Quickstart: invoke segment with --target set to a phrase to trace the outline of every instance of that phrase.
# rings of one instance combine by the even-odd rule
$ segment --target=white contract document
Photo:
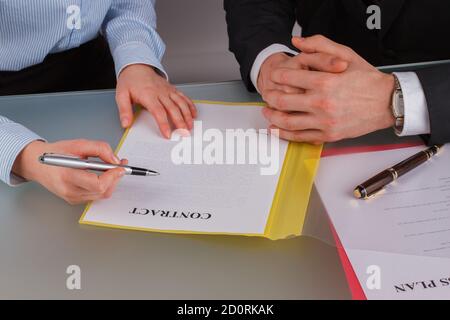
[[[364,292],[368,298],[408,299],[413,298],[450,298],[450,146],[445,146],[440,153],[426,163],[403,176],[380,194],[368,200],[358,200],[353,197],[353,191],[355,187],[369,178],[416,153],[426,147],[414,147],[387,151],[373,152],[326,157],[321,160],[321,164],[316,180],[316,186],[333,225],[355,271]],[[366,284],[374,270],[379,271],[381,287]]]
[[[192,159],[191,164],[178,164],[173,158],[174,149],[181,141],[173,141],[162,138],[152,117],[147,111],[142,111],[130,130],[118,153],[118,157],[129,159],[130,165],[158,171],[161,175],[152,177],[124,176],[110,199],[94,202],[86,211],[79,223],[141,230],[198,233],[219,233],[260,235],[264,233],[267,222],[288,143],[266,134],[260,133],[259,129],[267,129],[267,124],[261,113],[261,106],[207,104],[197,103],[199,122],[191,133],[192,154],[186,156]],[[237,158],[239,144],[248,143],[249,140],[236,139],[234,146],[225,138],[227,131],[235,129],[254,129],[258,131],[258,142],[268,138],[267,148],[259,148],[257,152],[260,161],[249,163],[250,152],[248,148],[245,155],[248,159],[239,165]],[[208,132],[209,128],[214,131],[223,135],[223,148],[218,148],[216,152],[223,153],[223,163],[207,164],[209,158],[204,155],[212,153],[206,149],[214,139]],[[262,175],[263,170],[273,166],[274,174]],[[271,139],[275,139],[279,144],[277,149],[271,150]],[[272,164],[266,161],[270,155],[272,159]],[[226,161],[226,156],[230,156],[230,162]]]

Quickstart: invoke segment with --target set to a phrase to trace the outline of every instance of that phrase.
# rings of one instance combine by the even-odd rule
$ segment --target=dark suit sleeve
[[[429,145],[436,144],[446,143],[450,142],[450,65],[441,65],[415,71],[417,74],[424,90],[430,117],[431,135],[423,137]]]
[[[285,45],[293,49],[291,44],[292,30],[295,23],[295,12],[296,4],[295,0],[224,0],[224,6],[226,13],[226,17],[229,39],[229,48],[234,54],[240,65],[241,76],[247,87],[250,91],[254,91],[255,89],[250,79],[250,72],[253,64],[258,54],[270,45],[277,43]]]

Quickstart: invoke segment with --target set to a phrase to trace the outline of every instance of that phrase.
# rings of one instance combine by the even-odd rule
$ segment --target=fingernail
[[[306,39],[303,37],[298,37],[296,39],[300,42],[302,42]]]
[[[125,171],[123,168],[121,171],[120,169],[119,176],[119,177],[123,177],[125,175]]]
[[[128,118],[124,117],[121,119],[121,121],[122,127],[126,128],[128,125]]]
[[[113,159],[115,164],[120,164],[120,160],[114,153],[113,155]]]

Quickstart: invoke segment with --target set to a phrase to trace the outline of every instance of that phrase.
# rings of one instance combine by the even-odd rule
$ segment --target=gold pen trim
[[[355,198],[360,199],[366,200],[371,198],[375,196],[384,190],[385,188],[383,187],[375,191],[369,195],[367,192],[367,190],[362,186],[357,186],[359,187],[355,188],[353,193],[355,197]]]
[[[357,188],[355,188],[353,193],[356,198],[361,199],[363,198],[363,196],[358,186]]]
[[[391,174],[393,178],[393,180],[397,180],[398,178],[398,173],[394,168],[390,168],[386,170],[390,173],[391,173]]]

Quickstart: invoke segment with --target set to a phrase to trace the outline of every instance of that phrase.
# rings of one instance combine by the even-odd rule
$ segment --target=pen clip
[[[48,157],[56,157],[60,158],[77,160],[81,160],[81,158],[73,155],[65,155],[54,153],[45,153],[38,157],[38,161],[41,163],[45,163],[45,158]]]
[[[80,157],[72,155],[66,155],[54,153],[45,153],[41,156],[45,157],[47,156],[58,157],[72,159],[81,159]]]

